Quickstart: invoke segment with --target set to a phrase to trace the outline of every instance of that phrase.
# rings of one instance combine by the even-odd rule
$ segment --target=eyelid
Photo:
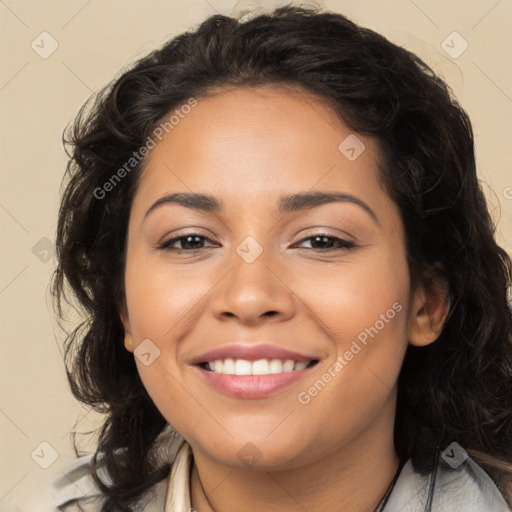
[[[333,252],[351,249],[358,247],[354,242],[345,238],[327,233],[315,233],[301,238],[300,240],[294,243],[292,247],[307,241],[318,237],[322,237],[330,239],[334,241],[340,245],[336,248],[323,249],[316,249],[316,253],[317,252],[322,253]],[[311,250],[315,251],[312,247]]]
[[[159,243],[173,239],[178,238],[189,236],[199,236],[210,239],[212,242],[214,237],[218,239],[222,239],[221,236],[211,234],[210,230],[200,227],[191,225],[193,226],[190,226],[179,228],[169,231],[167,231],[161,236],[158,238],[163,241]]]
[[[165,249],[177,251],[190,252],[201,250],[205,248],[189,249],[171,248],[172,242],[176,242],[179,240],[184,239],[188,237],[195,236],[200,237],[213,244],[218,244],[208,236],[198,232],[188,232],[190,233],[176,234],[170,237],[164,237],[163,240],[155,244],[154,249],[167,250]]]
[[[336,229],[331,227],[319,226],[314,227],[305,229],[306,230],[302,230],[297,234],[300,234],[300,241],[308,237],[323,236],[342,239],[348,242],[356,242],[356,238],[349,233],[340,229]]]
[[[300,244],[312,239],[320,237],[326,238],[338,244],[338,247],[322,249],[306,248],[314,252],[324,254],[334,252],[339,252],[353,249],[358,246],[352,241],[338,236],[323,232],[316,232],[305,236],[290,246],[293,248],[296,247],[304,249],[304,247],[300,247]],[[173,244],[188,237],[198,237],[207,242],[218,245],[219,244],[207,236],[198,232],[189,232],[187,233],[177,234],[162,241],[157,243],[154,248],[161,251],[166,251],[178,253],[196,253],[209,247],[201,247],[193,249],[187,249],[172,247]]]

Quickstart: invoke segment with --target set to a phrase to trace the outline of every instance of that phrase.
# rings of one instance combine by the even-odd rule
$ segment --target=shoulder
[[[71,508],[71,504],[83,499],[88,499],[93,502],[97,512],[100,508],[101,502],[101,494],[90,475],[89,466],[93,454],[90,454],[62,464],[55,464],[32,479],[22,495],[15,496],[8,504],[5,512],[48,512],[80,510],[80,508]]]
[[[49,468],[40,473],[30,483],[21,495],[13,496],[8,503],[0,502],[0,512],[100,512],[107,498],[97,486],[91,474],[92,453],[76,458],[68,458],[67,461],[57,462]],[[173,467],[177,455],[185,440],[169,426],[162,432],[153,446],[155,459],[162,463],[170,463]],[[138,512],[163,512],[169,480],[164,479],[150,489],[133,508]],[[104,469],[98,468],[100,479],[108,484],[112,480]]]
[[[465,458],[457,467],[452,467],[440,457],[435,471],[429,474],[423,475],[415,471],[410,460],[403,467],[383,512],[389,512],[399,510],[403,512],[423,512],[428,509],[434,512],[457,512],[461,510],[465,512],[511,512],[512,508],[507,504],[503,496],[487,473],[459,447],[461,452]]]
[[[0,507],[1,512],[99,512],[106,500],[105,496],[97,486],[90,473],[91,454],[78,458],[64,465],[46,472],[34,482],[23,496],[18,496],[6,505],[7,508]],[[162,481],[151,489],[147,495],[137,506],[137,510],[145,512],[162,512],[167,485],[167,481]],[[109,480],[102,475],[102,480]]]

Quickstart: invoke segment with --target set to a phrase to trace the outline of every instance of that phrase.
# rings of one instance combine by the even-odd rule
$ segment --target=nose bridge
[[[258,242],[254,236],[248,236],[236,246],[231,259],[232,273],[231,277],[232,281],[231,285],[235,285],[245,289],[248,291],[252,289],[254,293],[272,295],[272,291],[275,287],[275,274],[270,269],[276,265],[276,255],[272,254],[271,244],[266,243],[259,237],[262,243]]]
[[[263,243],[258,242],[254,236],[248,236],[235,247],[228,264],[231,269],[226,276],[222,285],[218,287],[212,302],[213,311],[216,316],[235,316],[244,321],[256,322],[263,315],[268,315],[270,311],[274,316],[278,313],[280,317],[288,317],[293,314],[294,303],[291,291],[287,288],[280,278],[279,256],[272,252],[271,243],[264,247]]]

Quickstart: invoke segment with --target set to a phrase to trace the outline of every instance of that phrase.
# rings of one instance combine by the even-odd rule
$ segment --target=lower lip
[[[263,398],[275,393],[298,381],[312,371],[318,363],[302,370],[264,375],[247,375],[245,376],[222,374],[206,370],[199,366],[195,366],[199,371],[208,384],[224,394],[238,398],[251,399]]]

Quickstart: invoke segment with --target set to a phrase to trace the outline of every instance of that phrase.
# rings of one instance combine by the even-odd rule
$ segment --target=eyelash
[[[171,247],[176,242],[192,237],[198,237],[208,241],[214,243],[211,239],[197,233],[190,233],[162,242],[156,246],[157,250],[168,251],[180,253],[186,252],[191,253],[199,251],[206,248],[204,247],[193,249],[183,249]],[[322,233],[320,233],[304,238],[297,243],[299,243],[316,238],[326,238],[339,244],[338,248],[319,249],[311,248],[313,250],[321,253],[334,252],[353,249],[357,246],[352,242],[347,241],[343,239]]]

